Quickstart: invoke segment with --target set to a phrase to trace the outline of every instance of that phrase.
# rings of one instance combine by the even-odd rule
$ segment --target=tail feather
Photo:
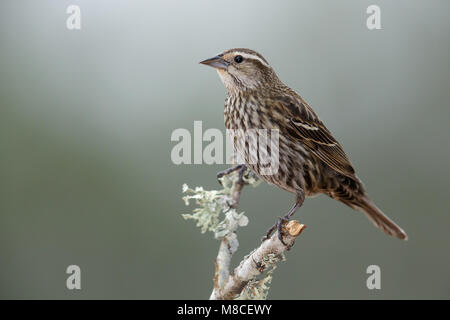
[[[363,201],[359,206],[360,211],[366,214],[366,215],[373,223],[373,224],[379,228],[387,234],[406,241],[408,237],[404,230],[401,228],[393,221],[388,217],[374,204],[372,200],[371,200],[364,196]]]

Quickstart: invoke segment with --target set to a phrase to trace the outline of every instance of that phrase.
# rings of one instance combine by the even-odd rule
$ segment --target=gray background
[[[349,299],[450,298],[449,216],[448,203],[450,151],[449,147],[450,1],[244,1],[8,1],[0,3],[0,298],[136,298],[201,299],[209,297],[218,242],[209,234],[202,235],[191,221],[184,221],[180,215],[191,211],[181,200],[181,184],[218,188],[214,174],[227,165],[175,165],[170,161],[171,133],[175,128],[193,129],[193,120],[202,120],[204,128],[223,128],[224,89],[214,71],[196,63],[230,47],[248,47],[260,51],[269,61],[284,82],[302,94],[342,143],[375,202],[407,231],[411,240],[404,242],[388,237],[371,225],[364,216],[324,196],[308,200],[296,217],[309,226],[275,273],[270,299]],[[293,196],[267,184],[244,192],[241,207],[250,217],[250,225],[239,232],[241,246],[233,262],[237,262],[256,245],[266,229],[291,206]],[[65,288],[65,268],[72,263],[82,268],[82,291],[70,291]],[[374,3],[381,7],[382,30],[370,31],[365,26],[367,6]],[[369,291],[366,287],[366,268],[373,263],[382,269],[382,290]],[[82,12],[82,30],[66,30],[67,5],[79,4]]]

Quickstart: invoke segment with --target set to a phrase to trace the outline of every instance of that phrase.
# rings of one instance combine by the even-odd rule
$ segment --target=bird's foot
[[[283,245],[286,245],[282,238],[283,234],[283,230],[282,229],[284,224],[288,222],[289,220],[289,215],[285,215],[287,216],[279,217],[279,218],[275,224],[270,228],[268,229],[267,233],[261,240],[261,242],[263,242],[269,239],[275,230],[279,231],[278,232],[277,237],[278,235],[278,238]]]
[[[239,184],[243,184],[243,176],[247,168],[244,164],[240,164],[235,166],[234,166],[222,171],[218,172],[217,174],[217,178],[220,184],[222,185],[221,178],[234,172],[238,170],[239,170],[239,175],[238,182]]]

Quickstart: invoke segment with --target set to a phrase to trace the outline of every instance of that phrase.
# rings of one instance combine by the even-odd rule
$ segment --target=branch
[[[204,191],[201,186],[191,190],[187,185],[183,185],[183,192],[192,194],[184,197],[185,203],[189,205],[189,200],[194,199],[199,207],[193,210],[194,214],[183,214],[184,219],[193,219],[197,221],[197,226],[201,227],[201,232],[211,231],[215,233],[215,238],[221,241],[215,263],[214,287],[210,299],[214,300],[221,299],[265,299],[268,291],[272,273],[280,261],[284,261],[284,252],[290,249],[294,244],[295,240],[306,227],[297,221],[284,222],[282,228],[282,242],[278,239],[278,231],[268,239],[262,242],[259,247],[246,256],[236,268],[230,274],[230,264],[232,256],[237,250],[239,245],[236,232],[238,228],[248,224],[248,218],[242,213],[236,211],[244,185],[256,186],[259,181],[250,175],[243,175],[241,171],[240,177],[239,173],[221,178],[223,190]],[[225,217],[221,222],[219,216],[221,212],[225,212]],[[266,277],[259,277],[265,272]]]
[[[252,280],[260,275],[275,263],[281,260],[283,253],[291,248],[294,244],[296,239],[304,229],[305,225],[299,223],[298,221],[292,220],[285,224],[283,227],[282,237],[284,244],[278,239],[278,232],[272,235],[270,239],[263,241],[260,246],[248,255],[244,259],[228,278],[223,285],[215,286],[210,298],[213,300],[228,300],[237,298],[242,292],[246,285]],[[228,255],[228,262],[233,252],[230,250],[223,249],[222,243],[219,250],[219,256],[224,254]],[[220,251],[225,250],[225,252]]]
[[[236,232],[238,224],[232,222],[235,222],[230,219],[230,224],[234,224],[230,231],[232,231],[222,238],[217,257],[215,261],[215,267],[214,288],[210,298],[211,299],[216,296],[216,292],[221,289],[225,285],[227,280],[229,276],[229,272],[232,255],[236,252],[239,245],[237,238]],[[237,208],[243,188],[247,184],[244,180],[242,176],[239,179],[239,172],[237,180],[234,180],[232,186],[230,194],[231,194],[231,201],[229,201],[230,208]]]

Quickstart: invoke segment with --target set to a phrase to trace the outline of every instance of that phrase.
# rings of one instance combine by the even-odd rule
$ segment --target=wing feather
[[[333,169],[342,174],[351,178],[355,178],[355,172],[353,167],[342,147],[308,104],[299,96],[296,94],[297,99],[275,99],[280,105],[281,109],[287,112],[289,123],[294,129],[287,132],[294,132],[296,136],[294,138],[298,139],[309,151]]]

